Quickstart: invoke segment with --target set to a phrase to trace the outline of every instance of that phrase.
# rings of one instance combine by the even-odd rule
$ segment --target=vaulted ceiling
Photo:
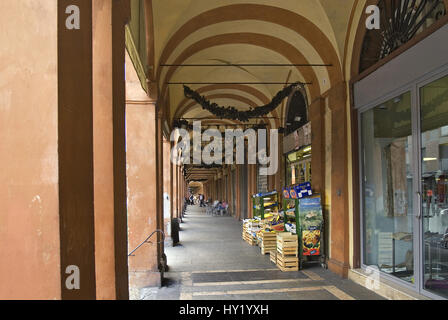
[[[150,90],[158,90],[158,100],[167,109],[168,123],[174,118],[212,118],[212,115],[190,100],[185,99],[182,85],[167,83],[216,82],[220,84],[201,84],[189,85],[214,102],[226,106],[231,105],[243,110],[269,102],[276,93],[283,88],[284,84],[245,84],[263,82],[311,82],[306,87],[308,103],[329,89],[331,85],[343,80],[343,64],[347,49],[347,37],[355,8],[364,6],[365,1],[348,0],[190,0],[146,0],[144,4],[148,31],[146,37],[149,50],[148,59],[152,75],[152,81],[157,85]],[[331,67],[234,67],[194,67],[160,66],[165,64],[173,65],[184,64],[331,64]],[[282,118],[285,111],[283,106],[272,113],[267,121],[274,127],[283,126]],[[238,84],[221,84],[230,82]]]

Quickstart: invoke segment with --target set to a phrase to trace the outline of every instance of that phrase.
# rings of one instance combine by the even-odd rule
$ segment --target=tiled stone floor
[[[165,250],[170,271],[165,274],[166,282],[162,288],[145,288],[140,291],[140,295],[134,290],[131,298],[149,300],[264,300],[351,300],[355,299],[368,300],[382,299],[381,297],[361,286],[349,280],[343,279],[329,271],[316,265],[308,267],[298,272],[282,272],[271,262],[268,255],[262,256],[259,248],[250,246],[241,239],[241,223],[230,217],[213,217],[205,215],[205,210],[198,207],[190,207],[181,226],[180,239],[181,245],[174,247],[167,244]]]

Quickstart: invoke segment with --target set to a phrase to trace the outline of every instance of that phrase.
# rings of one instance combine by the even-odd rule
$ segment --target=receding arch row
[[[257,89],[253,87],[246,85],[232,84],[227,85],[211,85],[202,87],[196,90],[201,94],[206,93],[212,91],[220,90],[224,90],[228,89],[243,92],[253,96],[264,104],[269,104],[270,100],[266,95]],[[180,102],[176,108],[174,118],[178,118],[187,112],[188,106],[191,107],[188,103],[190,100],[186,98]],[[278,118],[278,113],[276,109],[271,113],[274,117]],[[280,120],[275,118],[275,126],[278,127],[280,126]],[[196,106],[196,103],[192,104]]]
[[[208,99],[228,99],[244,103],[252,107],[256,107],[258,105],[252,100],[237,94],[232,94],[226,93],[228,94],[216,94],[207,96]],[[177,114],[179,114],[179,118],[196,107],[196,106],[201,107],[194,101],[182,107],[182,110]],[[265,116],[261,118],[270,124],[270,123],[269,119]],[[236,123],[244,125],[243,124],[245,123],[239,122],[241,121],[236,121]],[[277,127],[277,121],[274,122],[274,126]]]
[[[341,65],[337,52],[328,37],[314,24],[304,17],[294,12],[281,8],[272,6],[256,4],[234,4],[213,9],[198,15],[187,22],[171,37],[164,49],[160,57],[159,64],[165,64],[179,44],[191,34],[200,29],[213,24],[230,21],[245,20],[256,20],[274,23],[292,30],[304,37],[314,48],[325,62],[333,64],[333,67],[328,67],[328,72],[330,76],[329,82],[335,84],[343,80]],[[161,73],[161,68],[158,68],[156,80],[160,83]]]
[[[203,39],[193,44],[182,52],[173,64],[179,65],[191,57],[196,53],[211,47],[229,44],[248,44],[264,48],[278,53],[292,63],[308,63],[308,60],[294,47],[285,41],[271,36],[253,33],[236,33],[232,34],[222,34]],[[305,80],[305,81],[313,83],[309,87],[310,94],[312,98],[317,98],[320,94],[320,88],[317,76],[312,68],[300,67],[296,67],[296,68]],[[171,66],[167,72],[165,80],[162,84],[161,97],[165,98],[168,90],[167,82],[171,79],[178,68],[177,66]]]
[[[223,24],[211,25],[196,32],[178,46],[172,54],[168,62],[169,66],[188,46],[202,39],[215,35],[230,33],[257,33],[279,38],[286,41],[304,55],[312,64],[323,64],[324,62],[321,58],[316,50],[300,35],[291,30],[278,25],[267,22],[258,21],[247,21],[227,22]],[[266,50],[257,46],[238,44],[231,44],[221,47],[213,47],[195,54],[196,55],[184,63],[188,64],[218,63],[225,63],[224,61],[237,64],[256,63],[256,64],[271,63],[286,64],[290,63],[282,55],[272,50]],[[179,79],[183,81],[190,78],[188,74],[194,70],[194,74],[200,73],[205,75],[216,75],[220,77],[222,73],[232,73],[236,72],[235,77],[239,74],[242,76],[247,75],[248,81],[252,81],[251,76],[254,77],[253,81],[258,81],[264,76],[265,72],[274,75],[268,79],[282,80],[284,78],[281,74],[287,74],[290,68],[284,67],[240,67],[199,67],[194,68],[188,67],[183,67],[177,70],[173,79]],[[328,68],[316,66],[311,67],[320,79],[330,79]],[[325,83],[320,83],[322,93],[328,90],[330,82]],[[160,79],[164,79],[168,69],[165,65],[161,71],[161,75]],[[300,77],[295,68],[293,75]]]

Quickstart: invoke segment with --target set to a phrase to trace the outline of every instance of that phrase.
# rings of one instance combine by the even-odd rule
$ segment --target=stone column
[[[153,232],[159,227],[157,207],[157,155],[157,121],[155,101],[150,100],[141,87],[139,80],[130,60],[127,55],[126,96],[126,122],[128,194],[128,219],[129,241],[129,252],[139,245]],[[129,259],[129,280],[131,288],[142,288],[148,286],[160,286],[162,277],[159,268],[159,252],[157,244],[143,244]],[[151,238],[152,243],[157,243],[157,234]]]
[[[175,217],[177,218],[181,217],[179,215],[179,174],[178,167],[177,165],[173,165],[174,175],[174,187],[175,191],[173,195],[173,197],[175,201],[174,207],[172,208],[175,208]]]
[[[319,98],[310,105],[309,110],[310,119],[312,131],[312,157],[311,161],[312,179],[312,186],[315,193],[321,194],[322,200],[322,204],[324,204],[325,190],[325,121],[324,117],[325,113],[325,102],[323,98]]]
[[[157,229],[164,232],[164,187],[164,166],[163,168],[164,160],[163,135],[163,128],[162,130],[163,122],[163,110],[158,105],[156,115],[156,183],[156,190],[155,190],[157,198],[156,197],[157,219]],[[164,245],[163,238],[161,233],[157,233],[158,252],[159,270],[163,271],[167,269],[166,258],[164,251]]]
[[[115,299],[116,295],[115,289],[114,238],[114,198],[113,145],[113,78],[112,43],[112,2],[108,0],[99,0],[93,2],[93,94],[94,172],[95,230],[95,254],[97,291],[97,299]]]
[[[115,260],[116,298],[121,300],[125,300],[129,299],[128,264],[128,239],[127,216],[127,190],[126,161],[126,96],[125,69],[124,67],[126,59],[125,52],[125,24],[129,23],[130,15],[130,0],[114,0],[112,3],[112,42],[113,52],[112,56],[113,62],[113,122],[114,126],[113,135],[113,141],[114,162],[113,166],[114,174],[114,204],[115,218],[114,216]]]
[[[180,220],[180,222],[182,222],[182,218],[183,200],[183,191],[182,174],[182,170],[180,166],[177,166],[177,175],[178,179],[177,192],[177,206],[178,216]]]
[[[248,165],[248,195],[247,193],[248,201],[248,209],[249,217],[252,218],[254,217],[252,195],[256,193],[256,170],[257,166],[255,165]]]
[[[336,148],[332,148],[332,154],[331,159],[332,163],[331,174],[331,236],[330,240],[331,252],[329,263],[329,269],[343,277],[347,277],[349,266],[349,219],[348,196],[348,178],[347,151],[348,143],[347,118],[346,83],[342,82],[332,88],[329,94],[329,102],[332,120],[331,141],[333,146],[339,146]]]
[[[164,215],[163,219],[164,223],[164,228],[166,236],[170,236],[169,232],[172,215],[172,194],[171,185],[172,181],[171,164],[170,158],[171,146],[170,141],[164,139],[163,144],[163,151],[164,155],[163,158],[163,182],[164,204]]]
[[[170,196],[171,194],[170,202],[170,209],[171,219],[175,218],[176,211],[175,206],[175,192],[176,188],[175,183],[176,183],[175,178],[176,178],[174,170],[175,166],[173,164],[171,160],[169,165],[170,169]],[[173,142],[170,142],[170,149],[171,151],[174,145]]]
[[[241,165],[236,165],[236,170],[235,174],[236,178],[236,184],[235,184],[237,189],[236,192],[236,211],[237,211],[235,216],[239,221],[241,218],[241,194],[240,187],[241,189],[240,180],[240,173]]]
[[[94,173],[93,140],[93,79],[92,61],[93,57],[92,46],[92,2],[87,0],[81,0],[77,2],[80,12],[80,29],[75,31],[65,28],[66,15],[65,10],[72,2],[68,0],[59,0],[58,5],[58,113],[59,195],[60,240],[61,252],[61,299],[96,299],[96,294],[94,208]],[[71,290],[65,285],[66,275],[66,269],[71,266],[76,266],[80,272],[80,290]]]
[[[93,10],[93,56],[92,60],[93,74],[93,144],[94,188],[95,244],[96,299],[128,299],[127,239],[126,202],[125,118],[125,94],[124,71],[123,65],[125,60],[124,49],[124,26],[127,20],[125,1],[100,0],[92,2]]]
[[[276,174],[275,173],[274,184],[275,188],[280,194],[284,185],[285,165],[285,160],[283,152],[283,141],[284,135],[283,133],[279,133],[279,137],[278,144],[279,142],[278,149],[278,170]]]

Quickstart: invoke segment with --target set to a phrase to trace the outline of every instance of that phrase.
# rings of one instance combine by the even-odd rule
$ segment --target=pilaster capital
[[[144,98],[136,99],[126,99],[126,105],[138,105],[152,107],[156,108],[156,101],[149,99],[149,96],[148,99]]]
[[[325,104],[325,100],[322,96],[316,99],[310,104],[309,113],[310,119],[311,121],[314,119],[322,117],[322,116],[324,109]]]

